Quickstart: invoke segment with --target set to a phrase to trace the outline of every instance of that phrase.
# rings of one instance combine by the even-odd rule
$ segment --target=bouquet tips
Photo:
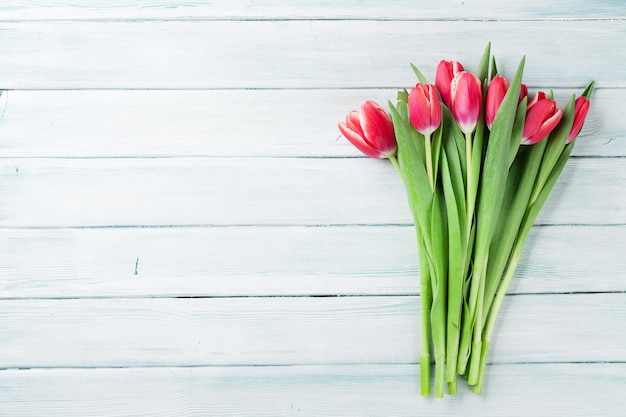
[[[421,395],[429,396],[431,388],[431,357],[435,362],[434,391],[436,397],[443,397],[446,386],[449,394],[456,393],[458,376],[464,378],[477,394],[482,393],[488,356],[495,322],[509,284],[513,276],[532,225],[566,163],[589,110],[589,98],[594,86],[593,80],[579,96],[572,96],[563,108],[559,107],[552,94],[539,91],[531,98],[527,87],[522,81],[525,58],[522,58],[512,80],[499,74],[488,44],[475,73],[466,71],[460,62],[442,60],[437,66],[434,84],[429,83],[421,71],[412,65],[419,82],[411,89],[398,92],[396,103],[389,102],[389,114],[377,103],[368,100],[359,111],[351,111],[339,128],[343,135],[362,152],[370,157],[390,159],[404,183],[417,236],[420,278],[420,343],[419,360]]]

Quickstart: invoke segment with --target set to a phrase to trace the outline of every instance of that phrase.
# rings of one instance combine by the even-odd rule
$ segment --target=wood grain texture
[[[96,417],[146,416],[163,417],[202,416],[393,416],[404,417],[444,415],[459,415],[477,417],[514,417],[529,415],[568,417],[577,416],[621,417],[626,406],[623,392],[626,388],[626,364],[570,364],[564,365],[528,364],[489,366],[484,396],[475,396],[460,382],[458,396],[437,400],[419,397],[417,366],[409,365],[384,366],[380,365],[324,366],[117,369],[19,370],[0,371],[0,409],[6,416],[23,417],[42,415],[53,417],[91,416]]]
[[[372,99],[384,105],[391,99],[395,101],[396,89],[332,90],[239,90],[217,91],[191,90],[161,91],[150,90],[128,91],[9,91],[0,96],[0,133],[2,148],[1,157],[143,157],[206,156],[314,157],[360,156],[359,152],[344,138],[339,139],[337,125],[351,109],[358,108],[364,100]],[[591,109],[573,152],[577,156],[625,156],[626,152],[626,102],[621,89],[600,89],[593,92]],[[560,90],[555,90],[555,97],[562,107],[573,93],[580,94],[582,90]]]
[[[316,225],[351,224],[412,224],[402,183],[388,161],[365,159],[188,158],[160,159],[32,159],[0,159],[0,174],[3,203],[0,207],[0,227],[164,226],[183,225]],[[537,221],[546,224],[626,224],[626,196],[621,192],[626,186],[626,160],[609,158],[589,159],[584,158],[570,160]]]
[[[516,19],[592,18],[613,18],[626,16],[626,10],[620,0],[595,0],[592,5],[582,0],[544,2],[539,0],[532,0],[522,3],[504,3],[494,0],[470,0],[461,2],[452,0],[418,3],[408,0],[395,1],[394,7],[375,1],[311,1],[299,0],[286,3],[276,0],[267,0],[251,2],[243,0],[224,2],[200,0],[187,0],[180,2],[169,0],[127,0],[120,4],[114,4],[105,0],[88,0],[79,2],[64,0],[43,1],[9,0],[0,5],[0,20],[59,19],[193,19],[390,19]]]
[[[427,74],[432,74],[441,58],[460,60],[469,69],[474,69],[487,42],[494,39],[493,51],[499,59],[502,74],[512,74],[523,54],[528,54],[524,81],[530,86],[583,88],[593,76],[601,87],[626,87],[620,63],[626,62],[624,43],[624,24],[622,20],[540,22],[532,21],[485,21],[481,22],[455,21],[412,22],[408,21],[381,21],[374,25],[366,21],[178,21],[156,22],[42,22],[36,25],[26,22],[0,22],[0,67],[4,69],[1,88],[11,89],[140,88],[316,88],[399,87],[412,85],[415,80],[408,63],[413,62]],[[581,60],[581,50],[586,52]]]
[[[507,4],[494,0],[383,3],[371,1],[257,1],[85,0],[12,0],[0,2],[0,89],[10,89],[0,95],[0,416],[374,416],[623,416],[626,405],[626,280],[626,240],[626,133],[623,68],[626,61],[626,4],[617,0],[530,1]],[[460,60],[471,71],[490,39],[502,73],[511,76],[523,53],[528,56],[524,80],[532,90],[554,88],[560,104],[594,78],[598,81],[588,119],[572,158],[534,228],[495,331],[484,397],[473,396],[463,383],[458,396],[435,401],[418,397],[419,294],[416,243],[402,185],[389,163],[364,159],[337,131],[336,123],[367,98],[384,103],[399,89],[416,83],[408,63],[413,62],[431,78],[441,58]]]
[[[387,295],[414,295],[419,293],[416,240],[412,226],[369,227],[365,226],[292,227],[272,227],[97,229],[0,229],[0,298],[127,297],[218,296]],[[626,268],[626,259],[620,249],[624,244],[625,226],[558,226],[534,228],[527,243],[523,257],[509,292],[515,294],[626,291],[626,281],[620,278]]]
[[[191,298],[16,300],[0,300],[0,368],[59,367],[125,367],[148,366],[349,364],[409,364],[418,362],[419,331],[419,297],[333,297]],[[556,362],[624,362],[626,358],[626,320],[626,294],[524,295],[507,297],[494,333],[491,361],[495,363]]]

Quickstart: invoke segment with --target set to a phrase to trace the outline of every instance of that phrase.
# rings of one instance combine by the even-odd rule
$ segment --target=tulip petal
[[[373,158],[377,158],[377,159],[381,157],[380,153],[376,149],[372,147],[370,143],[365,140],[365,138],[358,133],[350,129],[350,127],[346,125],[347,124],[342,122],[337,125],[342,134],[360,151],[366,155]]]
[[[411,91],[409,95],[408,103],[409,119],[411,124],[417,131],[426,136],[431,134],[438,128],[441,123],[441,104],[435,85],[418,83]]]
[[[474,74],[464,71],[456,75],[452,82],[452,112],[459,126],[464,133],[471,133],[474,129],[478,120],[482,98],[482,90],[480,80]]]
[[[360,115],[360,126],[368,143],[384,157],[386,157],[395,152],[396,148],[395,135],[392,122],[384,109],[372,101],[368,101],[362,105]]]

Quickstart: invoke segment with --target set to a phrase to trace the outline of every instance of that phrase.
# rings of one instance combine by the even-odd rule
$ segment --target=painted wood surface
[[[419,333],[419,299],[415,297],[314,297],[192,298],[17,300],[3,300],[1,309],[3,342],[0,349],[5,368],[54,367],[97,367],[237,365],[354,364],[412,364],[418,361]],[[626,294],[521,295],[509,298],[501,314],[490,361],[494,363],[514,363],[587,362],[591,356],[598,362],[621,362],[626,348],[626,339],[618,336],[626,333]]]
[[[515,417],[528,415],[571,416],[623,416],[626,365],[622,364],[524,364],[491,366],[484,396],[457,395],[442,401],[422,398],[415,394],[419,389],[416,365],[386,365],[235,367],[51,369],[8,370],[3,372],[0,395],[7,416],[24,417],[35,415],[84,416],[102,417],[143,415],[160,417],[213,415],[224,416],[403,416],[436,416]]]
[[[397,89],[309,89],[279,90],[133,90],[7,91],[0,98],[0,112],[3,132],[2,157],[90,157],[241,157],[362,157],[356,149],[339,135],[337,128],[338,116],[358,106],[365,96],[383,104],[396,96]],[[577,156],[626,156],[626,106],[622,89],[599,89],[594,92],[594,102],[573,153]],[[555,98],[563,106],[572,94],[580,94],[580,89],[555,89]]]
[[[626,122],[625,118],[626,6],[619,0],[502,3],[492,0],[387,3],[370,1],[231,2],[142,0],[34,1],[13,0],[0,3],[0,89],[8,89],[0,95],[0,416],[189,416],[193,415],[478,416],[622,416],[626,407],[626,298],[626,239]],[[439,401],[418,397],[419,294],[416,243],[402,185],[388,162],[364,159],[337,131],[337,121],[367,98],[383,103],[415,82],[408,63],[416,63],[430,78],[440,58],[457,59],[472,69],[490,39],[502,72],[509,75],[523,54],[528,55],[525,80],[532,90],[553,88],[560,105],[593,78],[597,80],[590,113],[568,166],[534,227],[498,324],[483,397],[474,396],[462,383],[459,395]]]
[[[592,4],[584,0],[557,0],[549,2],[538,0],[530,0],[523,3],[503,3],[496,0],[469,0],[465,1],[443,0],[436,2],[416,2],[409,0],[394,1],[393,7],[383,2],[370,0],[326,1],[312,1],[300,0],[292,1],[287,5],[279,0],[248,1],[244,0],[234,0],[226,3],[212,0],[187,0],[180,2],[169,0],[127,0],[115,3],[105,0],[87,0],[79,2],[64,0],[9,0],[0,5],[0,17],[4,20],[101,19],[204,19],[235,20],[248,19],[280,20],[315,19],[373,19],[377,20],[432,19],[488,19],[515,20],[526,19],[541,20],[575,18],[618,18],[626,16],[626,8],[620,0],[595,0]]]
[[[544,56],[559,57],[558,61],[529,56],[525,72],[526,83],[530,86],[584,88],[592,77],[597,78],[601,87],[626,87],[622,67],[612,63],[626,61],[626,53],[622,20],[494,21],[377,21],[375,25],[361,21],[240,21],[193,21],[103,22],[81,21],[43,22],[0,22],[3,41],[0,45],[0,66],[3,70],[4,88],[17,89],[164,88],[173,89],[262,88],[340,88],[405,87],[415,83],[415,77],[408,65],[412,62],[432,76],[441,56],[463,61],[471,70],[477,63],[488,41],[494,41],[493,51],[500,61],[499,70],[506,74],[514,71],[524,51],[531,53],[540,45]],[[607,60],[606,50],[611,50],[610,65],[597,65]]]
[[[0,251],[1,294],[4,299],[40,298],[123,297],[176,297],[195,296],[214,297],[370,295],[417,295],[419,291],[415,236],[412,226],[358,226],[273,226],[197,227],[167,228],[3,229]],[[624,245],[625,226],[559,226],[535,227],[532,231],[514,281],[508,292],[518,294],[626,292],[626,280],[620,279],[626,267],[626,258],[619,249]],[[32,258],[33,253],[39,254],[35,263]],[[381,247],[386,256],[378,256]]]

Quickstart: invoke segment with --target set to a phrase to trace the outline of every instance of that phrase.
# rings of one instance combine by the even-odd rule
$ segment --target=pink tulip
[[[535,144],[545,138],[558,124],[562,116],[562,110],[559,109],[555,101],[546,97],[545,93],[539,91],[528,105],[526,114],[521,143],[525,145]]]
[[[373,158],[388,158],[396,153],[397,145],[392,121],[383,108],[373,101],[366,101],[361,107],[360,111],[352,111],[347,115],[345,123],[341,122],[338,126],[342,134],[356,147],[365,154]]]
[[[587,114],[589,109],[590,103],[588,99],[584,96],[576,97],[575,104],[574,117],[574,121],[569,135],[567,141],[569,143],[577,136],[582,128]]]
[[[472,132],[476,126],[478,120],[482,98],[482,92],[481,83],[477,76],[472,73],[466,71],[462,71],[456,75],[452,81],[451,88],[451,111],[460,128],[463,133],[468,134]]]
[[[464,70],[463,66],[459,62],[442,60],[438,65],[436,72],[436,79],[435,84],[445,105],[449,108],[451,108],[451,84],[454,77],[460,72]]]
[[[498,75],[492,79],[488,89],[486,99],[485,118],[487,127],[491,130],[494,121],[498,110],[511,83],[504,77]]]
[[[438,93],[435,86],[431,84],[426,84],[418,83],[411,91],[408,98],[408,109],[410,122],[416,130],[425,136],[429,135],[437,129],[441,123],[442,113],[441,105]]]

